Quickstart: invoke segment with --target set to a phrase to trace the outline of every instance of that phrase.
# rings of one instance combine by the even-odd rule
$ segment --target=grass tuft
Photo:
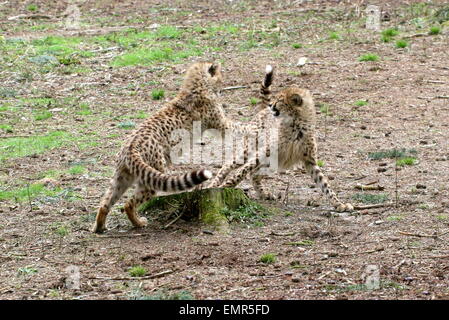
[[[140,266],[134,266],[128,270],[128,274],[129,273],[131,277],[143,277],[147,272],[147,271],[144,267]]]
[[[260,257],[259,261],[266,264],[270,264],[275,262],[276,260],[276,255],[272,253],[266,253],[268,254],[264,254]]]
[[[155,100],[160,100],[160,99],[164,98],[165,95],[165,91],[162,89],[154,89],[151,93],[152,99]]]
[[[359,57],[359,61],[363,62],[372,61],[377,61],[379,60],[379,56],[375,54],[369,53],[367,54],[365,54]]]

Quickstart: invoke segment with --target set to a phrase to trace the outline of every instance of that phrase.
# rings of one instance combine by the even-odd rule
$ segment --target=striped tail
[[[170,175],[164,174],[151,167],[151,166],[144,162],[140,154],[136,150],[130,154],[128,166],[130,173],[136,176],[138,181],[144,185],[149,189],[158,191],[171,192],[183,191],[194,187],[208,180],[212,177],[212,172],[204,169],[192,171],[181,175]]]
[[[264,109],[269,105],[271,92],[270,87],[273,81],[274,71],[272,66],[267,64],[265,72],[265,76],[262,82],[261,83],[260,92],[260,96],[261,102],[259,105],[259,109]]]

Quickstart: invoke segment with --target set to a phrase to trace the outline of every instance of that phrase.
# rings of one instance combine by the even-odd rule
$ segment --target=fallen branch
[[[269,235],[280,236],[292,236],[296,234],[295,232],[285,233],[279,233],[272,231],[271,231]]]
[[[357,210],[373,209],[376,208],[388,207],[391,206],[391,203],[382,203],[384,204],[380,204],[362,205],[354,205],[354,209]]]
[[[409,36],[405,36],[402,38],[412,38],[426,36],[429,34],[427,33],[416,33],[418,34],[407,35]]]
[[[223,88],[222,91],[233,90],[245,88],[247,88],[249,87],[244,85],[242,86],[234,86]]]
[[[123,238],[136,237],[143,236],[148,234],[150,233],[144,233],[142,234],[122,234],[104,235],[98,235],[95,237],[100,238]]]
[[[95,280],[99,280],[103,281],[112,280],[126,281],[131,280],[145,280],[157,278],[162,277],[166,275],[170,274],[176,271],[177,270],[173,270],[169,269],[170,270],[163,271],[152,275],[139,277],[113,277],[109,278],[103,277],[89,277],[89,279]]]
[[[37,14],[32,15],[20,14],[21,15],[13,16],[6,19],[11,21],[13,20],[24,19],[52,19],[52,17],[47,15]]]
[[[425,80],[423,81],[427,83],[439,84],[443,84],[447,83],[445,81],[433,80]]]
[[[376,191],[383,191],[384,189],[384,187],[379,185],[364,185],[358,184],[355,186],[355,190],[356,189],[364,191],[367,190],[371,191],[375,190]]]
[[[369,254],[385,250],[383,247],[378,247],[380,248],[376,248],[372,250],[365,251],[354,253],[343,254],[339,254],[339,256],[350,256],[364,254]]]
[[[162,228],[165,229],[166,229],[176,222],[183,216],[184,212],[183,210],[178,216]]]
[[[412,233],[401,231],[397,232],[402,235],[418,237],[423,237],[434,238],[438,238],[439,236],[440,235],[434,234],[435,235],[422,234],[416,233]]]

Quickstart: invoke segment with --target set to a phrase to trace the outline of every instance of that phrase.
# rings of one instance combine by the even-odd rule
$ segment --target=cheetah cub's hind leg
[[[140,205],[146,202],[156,195],[156,191],[149,189],[143,185],[139,184],[136,189],[132,198],[125,203],[124,210],[134,227],[143,227],[147,225],[147,219],[143,217],[139,217],[137,213],[137,209],[138,209]]]
[[[340,201],[334,192],[330,187],[327,179],[322,172],[319,166],[315,163],[306,162],[305,167],[306,171],[310,174],[313,180],[321,190],[330,200],[332,204],[336,209],[336,210],[340,212],[347,211],[352,211],[354,210],[353,206],[349,203],[344,203]]]
[[[134,182],[134,178],[125,167],[117,171],[112,179],[111,178],[110,186],[103,197],[97,214],[95,223],[92,231],[96,233],[101,233],[106,231],[106,219],[109,212],[111,208],[120,198],[126,191],[127,189],[131,187]]]

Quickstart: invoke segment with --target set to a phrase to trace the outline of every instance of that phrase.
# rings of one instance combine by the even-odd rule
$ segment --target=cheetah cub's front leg
[[[305,165],[306,170],[311,176],[313,180],[320,188],[323,193],[329,198],[332,204],[338,212],[350,211],[354,211],[354,207],[349,203],[344,203],[340,201],[334,192],[330,187],[327,179],[324,175],[319,167],[316,162],[310,163],[312,162],[306,162]]]

